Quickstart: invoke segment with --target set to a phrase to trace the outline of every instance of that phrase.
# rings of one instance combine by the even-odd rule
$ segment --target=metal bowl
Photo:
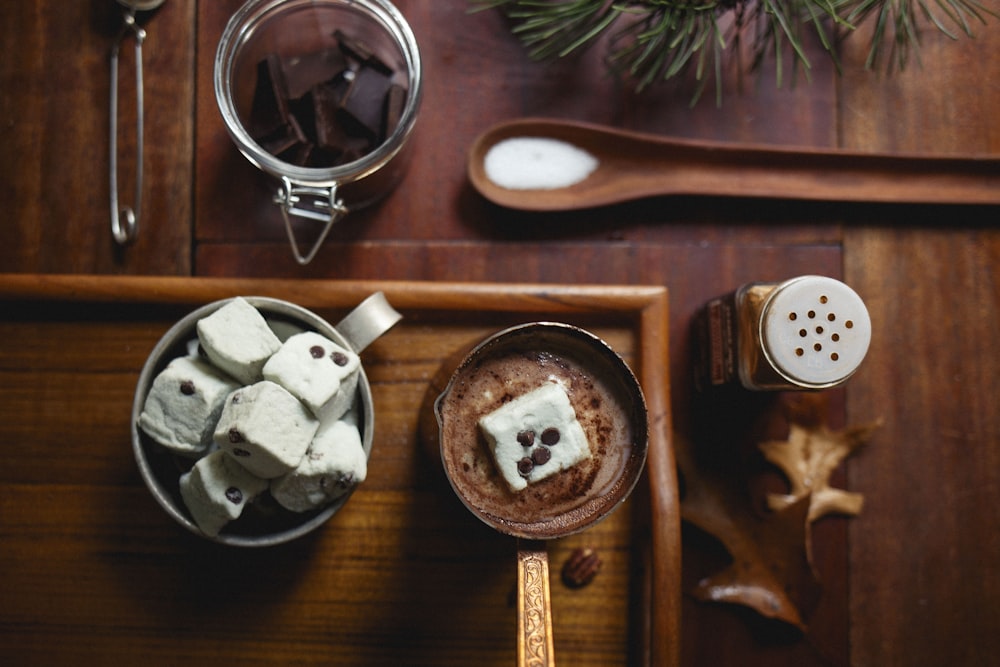
[[[175,521],[188,530],[207,539],[233,546],[260,547],[284,543],[309,533],[325,523],[348,501],[353,489],[327,506],[308,512],[293,512],[282,507],[266,492],[245,508],[242,516],[229,524],[216,536],[211,537],[202,532],[193,520],[180,495],[179,479],[196,461],[175,454],[154,441],[138,427],[139,417],[154,379],[171,360],[187,353],[189,342],[197,340],[196,323],[232,300],[226,299],[203,306],[187,315],[170,328],[152,350],[139,376],[132,409],[131,428],[134,455],[143,480],[156,501]],[[243,297],[259,310],[280,340],[303,331],[314,331],[347,348],[361,352],[330,324],[310,311],[289,302],[266,297]],[[370,385],[362,366],[360,371],[357,392],[358,420],[364,451],[370,457],[374,426]]]

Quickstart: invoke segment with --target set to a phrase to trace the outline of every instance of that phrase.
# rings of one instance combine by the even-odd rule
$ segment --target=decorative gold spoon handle
[[[547,667],[555,664],[554,658],[548,558],[544,544],[520,542],[518,546],[518,659],[517,663],[519,667]]]

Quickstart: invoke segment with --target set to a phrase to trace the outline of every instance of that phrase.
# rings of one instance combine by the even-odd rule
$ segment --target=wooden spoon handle
[[[519,667],[547,667],[555,664],[554,657],[549,578],[548,555],[544,545],[518,543],[518,658],[517,663]]]

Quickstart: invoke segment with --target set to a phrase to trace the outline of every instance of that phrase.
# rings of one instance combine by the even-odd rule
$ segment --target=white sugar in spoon
[[[615,129],[585,122],[528,118],[496,124],[478,137],[469,149],[467,171],[471,183],[486,199],[508,208],[542,211],[581,209],[659,195],[704,195],[836,201],[965,204],[1000,204],[1000,156],[964,156],[896,155],[802,148],[787,148],[680,139]],[[507,151],[507,155],[488,171],[487,160],[496,158],[496,151]],[[525,139],[543,139],[548,145],[536,143],[534,155]],[[516,150],[522,151],[523,165],[517,167]],[[566,152],[566,146],[584,154]],[[589,155],[591,169],[585,169]]]

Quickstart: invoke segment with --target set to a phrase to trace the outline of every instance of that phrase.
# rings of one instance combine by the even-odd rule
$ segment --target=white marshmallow
[[[320,424],[299,400],[279,385],[265,380],[233,392],[227,399],[214,434],[214,441],[220,448],[232,455],[237,462],[259,477],[268,479],[277,477],[295,468],[307,450]]]
[[[224,451],[216,450],[198,461],[190,471],[180,477],[180,491],[183,500],[198,527],[207,535],[214,537],[231,521],[239,517],[247,503],[267,489],[267,481],[257,477],[235,462]]]
[[[281,346],[280,341],[268,325],[262,314],[243,298],[237,297],[211,314],[197,322],[198,338],[208,358],[217,366],[245,385],[260,381],[263,365]]]
[[[282,386],[302,401],[319,417],[325,410],[325,406],[338,398],[342,384],[346,378],[356,374],[360,366],[360,360],[357,354],[333,342],[316,332],[304,332],[289,337],[263,367],[263,377]],[[348,405],[331,406],[331,411],[342,408],[341,413],[345,412],[354,393],[345,391],[338,403],[342,404],[346,401]]]
[[[345,419],[347,415],[356,404],[357,387],[359,379],[360,371],[356,370],[341,381],[340,390],[315,413],[322,425],[332,424],[341,419]]]
[[[591,457],[589,444],[567,394],[561,385],[553,382],[518,397],[479,420],[479,425],[491,449],[498,469],[512,491],[524,490],[531,483],[539,481]],[[522,444],[517,437],[522,433],[531,434],[529,444]],[[550,437],[558,439],[556,443],[546,444]],[[549,458],[542,463],[547,451]],[[524,470],[519,470],[519,465],[524,465]]]
[[[317,433],[308,451],[296,469],[271,481],[271,493],[277,502],[289,510],[301,512],[319,508],[340,497],[365,480],[367,472],[367,460],[358,428],[347,421],[339,421]]]
[[[211,444],[215,427],[227,396],[240,385],[205,361],[196,357],[180,357],[171,361],[155,378],[146,399],[139,420],[139,427],[157,442],[180,455],[196,457],[205,453]]]

